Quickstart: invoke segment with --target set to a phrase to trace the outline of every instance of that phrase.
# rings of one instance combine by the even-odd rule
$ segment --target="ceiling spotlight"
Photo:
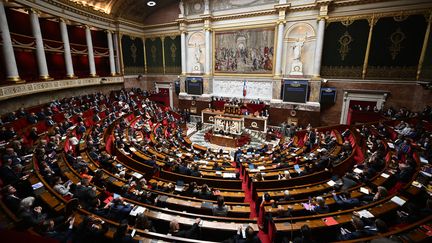
[[[154,1],[148,1],[147,4],[148,6],[152,7],[156,5],[156,2]]]

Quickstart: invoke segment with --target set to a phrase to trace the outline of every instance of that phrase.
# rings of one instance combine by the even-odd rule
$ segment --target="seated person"
[[[316,213],[319,214],[325,214],[329,212],[329,208],[325,203],[325,202],[324,198],[319,196],[320,197],[317,197],[315,201],[316,201],[317,205],[312,208],[311,211]]]
[[[237,231],[237,233],[235,237],[234,238],[234,242],[243,243],[260,243],[261,241],[256,234],[251,226],[248,226],[245,230],[245,232],[244,239],[242,234],[243,228],[244,227],[240,226]]]
[[[174,220],[170,222],[169,229],[170,227],[169,233],[174,236],[179,237],[181,237],[193,239],[199,239],[201,234],[201,230],[199,226],[201,219],[199,218],[197,218],[191,228],[186,230],[180,230],[180,226],[177,220]]]
[[[344,191],[338,195],[334,192],[332,193],[333,197],[336,202],[337,205],[343,209],[351,208],[359,205],[360,203],[359,199],[355,198],[351,198],[351,194],[347,191]]]
[[[213,207],[212,212],[214,216],[217,216],[226,217],[228,213],[228,209],[226,205],[225,207],[224,200],[223,196],[218,196],[217,199],[217,205]]]
[[[338,240],[351,240],[364,237],[370,236],[374,234],[373,231],[372,231],[365,229],[363,221],[358,217],[354,216],[353,215],[351,222],[354,228],[354,231],[350,231],[346,229],[342,228],[341,229],[341,233],[338,238]]]

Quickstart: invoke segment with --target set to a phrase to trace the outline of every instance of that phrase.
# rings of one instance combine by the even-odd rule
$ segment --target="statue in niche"
[[[204,13],[207,13],[205,14],[209,13],[210,6],[209,1],[210,0],[204,0]]]
[[[194,53],[195,63],[193,65],[193,70],[191,70],[195,73],[201,73],[202,71],[202,64],[200,62],[201,55],[202,51],[200,45],[197,43],[195,43],[194,48]]]
[[[180,1],[179,3],[180,15],[183,16],[184,16],[184,12],[185,12],[184,8],[184,4],[183,1]]]
[[[201,52],[202,52],[200,47],[196,42],[195,45],[195,52],[194,50],[195,63],[200,63]]]
[[[297,39],[297,40],[294,44],[293,46],[294,60],[299,60],[300,62],[302,48],[304,44],[305,39]]]
[[[307,38],[307,36],[306,34],[304,38],[298,38],[294,44],[293,45],[293,61],[291,65],[291,68],[290,75],[303,75],[301,58],[302,50],[302,49]]]

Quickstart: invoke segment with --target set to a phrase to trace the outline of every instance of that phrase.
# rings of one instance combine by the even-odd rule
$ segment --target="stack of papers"
[[[143,176],[143,175],[137,172],[135,172],[131,175],[133,176],[137,178],[137,179],[141,179]]]
[[[375,217],[372,213],[367,210],[360,210],[362,211],[358,211],[358,213],[361,219],[362,218],[373,218]]]
[[[380,175],[385,178],[388,178],[389,176],[389,174],[383,173]]]
[[[141,213],[144,213],[146,210],[147,209],[141,206],[135,206],[131,212],[130,213],[131,216],[136,216]]]
[[[406,202],[405,200],[397,196],[395,196],[390,200],[393,202],[399,205],[399,206],[403,206]]]
[[[358,174],[362,174],[363,172],[364,171],[358,168],[356,168],[355,167],[354,172]]]
[[[368,189],[364,187],[360,187],[360,192],[361,192],[367,195],[369,194],[369,189]]]
[[[428,164],[428,160],[423,157],[420,157],[420,162],[423,163]]]
[[[331,180],[327,182],[328,185],[332,187],[336,184],[333,180]]]
[[[223,173],[222,177],[223,175],[223,178],[236,178],[236,174],[234,173]]]
[[[265,170],[266,169],[265,166],[258,166],[258,169],[261,170]]]

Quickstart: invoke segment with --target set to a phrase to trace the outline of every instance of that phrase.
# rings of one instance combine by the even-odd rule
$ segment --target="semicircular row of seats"
[[[302,235],[306,224],[312,233],[321,235],[320,241],[326,242],[344,239],[347,234],[339,233],[341,229],[351,230],[352,216],[357,217],[359,212],[380,219],[391,219],[405,210],[401,202],[417,203],[424,196],[421,190],[412,184],[418,177],[424,167],[420,161],[421,149],[398,142],[399,121],[387,121],[359,126],[333,126],[320,128],[315,131],[299,131],[294,138],[282,139],[273,147],[263,146],[259,148],[244,147],[231,154],[223,151],[214,151],[192,143],[186,135],[186,127],[181,117],[169,109],[150,101],[138,90],[111,92],[109,97],[102,94],[73,98],[65,102],[50,103],[59,113],[53,112],[57,119],[52,126],[42,127],[30,142],[23,143],[35,147],[31,163],[21,161],[17,163],[34,170],[18,183],[9,181],[5,183],[16,186],[22,197],[30,195],[37,198],[36,202],[48,208],[48,215],[53,216],[65,215],[75,219],[76,232],[89,234],[88,223],[101,226],[96,231],[110,238],[129,237],[129,232],[134,231],[135,239],[159,239],[164,241],[199,242],[193,239],[209,241],[238,240],[238,228],[250,226],[252,232],[259,232],[260,240],[265,242],[280,241]],[[389,224],[390,230],[385,233],[377,232],[373,236],[366,234],[356,238],[370,239],[409,231],[431,221],[430,216],[401,225],[397,222]],[[9,212],[16,224],[46,235],[46,228],[39,224],[29,225],[23,217],[23,208]],[[421,126],[427,134],[431,132],[431,124],[418,118],[405,121],[412,126]],[[347,197],[359,203],[350,205],[343,204]],[[147,222],[145,228],[138,224],[144,216]],[[179,222],[182,229],[189,229],[177,231],[175,222]],[[412,137],[408,141],[415,145],[417,137]],[[28,191],[28,185],[33,185],[34,190]],[[12,121],[7,127],[16,126]],[[5,147],[13,146],[11,141]],[[324,211],[317,210],[324,205]]]

